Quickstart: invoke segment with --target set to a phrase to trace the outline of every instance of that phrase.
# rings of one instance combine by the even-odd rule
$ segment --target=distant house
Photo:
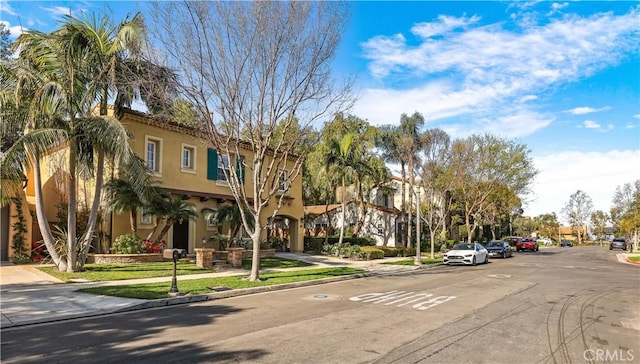
[[[578,241],[578,237],[574,228],[572,227],[568,227],[563,226],[559,227],[559,235],[561,240],[563,240]],[[586,226],[583,226],[581,230],[582,231],[581,236],[582,234],[583,240],[581,241],[585,241],[587,236],[587,230]]]
[[[369,203],[367,203],[366,215],[359,236],[373,238],[376,246],[388,246],[393,247],[401,245],[396,238],[396,231],[397,221],[400,215],[400,211],[394,208],[390,208]],[[342,208],[342,204],[333,204],[331,205],[321,205],[305,206],[305,222],[305,232],[308,236],[319,237],[331,235],[340,229]],[[360,210],[359,206],[355,202],[351,201],[346,204],[345,225],[345,229],[351,229],[356,226],[359,218]]]

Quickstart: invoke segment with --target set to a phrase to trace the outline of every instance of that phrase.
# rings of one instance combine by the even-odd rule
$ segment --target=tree
[[[560,225],[556,215],[553,211],[553,213],[544,214],[534,217],[535,227],[543,237],[545,237],[560,240],[559,235],[559,229]]]
[[[592,199],[584,191],[579,190],[572,194],[562,210],[562,211],[569,224],[576,233],[578,237],[578,244],[582,244],[582,237],[584,229],[591,214],[593,207]]]
[[[105,158],[109,156],[119,161],[125,161],[133,155],[128,145],[128,137],[125,129],[115,118],[106,116],[106,104],[109,97],[125,100],[124,93],[113,94],[112,90],[125,90],[132,93],[132,87],[126,87],[117,76],[125,58],[134,56],[139,50],[142,19],[137,15],[115,27],[110,25],[108,18],[104,17],[99,21],[94,18],[78,19],[68,16],[60,28],[50,33],[28,32],[21,35],[14,46],[21,51],[12,70],[20,80],[15,86],[16,102],[25,102],[15,108],[25,107],[29,109],[23,121],[26,132],[3,158],[2,175],[23,173],[33,166],[36,201],[36,212],[41,233],[53,260],[60,270],[71,272],[83,269],[85,259],[90,247],[99,209]],[[67,180],[68,206],[65,255],[55,254],[55,240],[45,214],[42,196],[42,180],[40,174],[40,160],[43,153],[61,146],[68,147]],[[77,238],[77,179],[80,174],[93,176],[96,180],[93,200],[86,230],[80,239]],[[95,116],[93,109],[96,99],[100,104],[99,116]],[[23,167],[21,172],[12,172],[18,163]]]
[[[605,239],[606,235],[605,231],[608,223],[610,219],[607,213],[598,209],[597,211],[592,212],[590,217],[592,230],[596,236],[597,240],[601,241]]]
[[[127,165],[123,167],[120,173],[120,178],[116,178],[109,181],[105,184],[105,189],[107,193],[107,205],[109,210],[114,211],[118,213],[129,212],[130,216],[131,233],[137,234],[137,213],[139,209],[149,206],[154,199],[163,195],[162,191],[153,177],[150,173],[139,174],[139,170],[145,170],[143,161],[140,158],[136,157],[131,159]],[[142,190],[134,187],[134,184],[143,184]],[[133,166],[134,163],[138,165]]]
[[[440,237],[443,241],[446,237],[446,221],[451,210],[451,206],[453,202],[451,190],[453,186],[453,176],[451,166],[451,143],[449,135],[444,131],[440,129],[427,129],[422,136],[423,140],[422,144],[423,162],[421,180],[419,186],[423,188],[426,194],[420,205],[422,209],[421,214],[422,218],[429,230],[430,238],[430,257],[434,259],[436,238],[439,230],[441,232]]]
[[[242,217],[237,203],[232,205],[222,205],[215,208],[203,208],[201,212],[203,213],[206,219],[212,218],[218,225],[222,225],[228,222],[230,231],[229,236],[230,239],[236,239],[242,227]],[[244,212],[247,214],[250,212]]]
[[[399,141],[398,146],[402,160],[406,161],[409,174],[409,178],[408,227],[407,231],[408,247],[412,242],[412,229],[411,224],[413,217],[413,205],[415,177],[416,171],[416,166],[419,166],[419,162],[418,152],[421,148],[422,144],[421,131],[424,125],[424,118],[420,113],[416,112],[412,115],[402,114],[400,119],[399,132]],[[417,256],[420,257],[420,252],[419,241],[416,245]],[[404,184],[403,186],[403,194],[404,192]]]
[[[384,162],[394,164],[399,164],[401,169],[401,204],[400,208],[402,212],[402,219],[406,219],[405,213],[406,203],[406,191],[405,184],[407,179],[406,176],[406,160],[402,157],[400,147],[400,126],[386,125],[381,127],[380,126],[380,131],[376,139],[376,147],[380,150],[381,156]],[[403,220],[403,229],[401,237],[403,246],[408,246],[406,222]]]
[[[198,216],[194,205],[182,199],[181,196],[173,196],[164,200],[164,202],[149,208],[149,212],[158,218],[164,220],[165,224],[159,234],[154,241],[156,244],[160,242],[175,223],[181,223],[185,220],[195,220]]]
[[[455,198],[461,206],[463,212],[468,241],[471,242],[473,232],[480,224],[479,218],[487,212],[491,196],[495,194],[498,189],[505,188],[509,190],[516,196],[528,193],[528,187],[537,173],[534,168],[526,146],[512,141],[486,134],[484,135],[473,135],[468,138],[454,142],[452,149],[454,185]]]
[[[617,186],[613,199],[613,205],[611,209],[611,217],[616,233],[626,235],[634,240],[635,248],[638,251],[638,232],[640,229],[640,179],[631,183],[627,183],[621,186]]]
[[[341,196],[341,201],[340,232],[338,244],[340,246],[342,245],[346,221],[346,207],[347,197],[346,182],[347,176],[352,174],[357,171],[357,163],[352,146],[353,141],[356,136],[354,133],[348,133],[340,139],[332,139],[329,149],[329,153],[326,160],[326,170],[335,169],[340,176],[341,174]]]
[[[9,60],[12,55],[10,44],[11,44],[9,37],[10,37],[10,30],[6,27],[5,23],[0,22],[0,61],[4,61]]]
[[[170,66],[178,71],[183,81],[179,88],[180,95],[194,105],[206,131],[206,142],[223,154],[240,157],[241,144],[252,152],[251,159],[243,161],[250,173],[246,186],[233,163],[225,173],[231,193],[240,207],[244,227],[251,237],[253,244],[252,268],[249,280],[259,280],[259,254],[261,234],[267,227],[267,220],[261,215],[267,203],[276,206],[271,217],[276,216],[286,195],[278,193],[283,185],[288,189],[292,181],[299,176],[304,156],[294,153],[305,138],[291,140],[285,138],[296,122],[302,132],[310,132],[312,123],[347,108],[352,103],[349,94],[351,81],[339,88],[331,77],[332,62],[348,17],[344,3],[326,2],[153,2],[152,16],[157,29],[153,32]],[[248,221],[253,220],[253,229]],[[276,128],[282,131],[276,135]]]

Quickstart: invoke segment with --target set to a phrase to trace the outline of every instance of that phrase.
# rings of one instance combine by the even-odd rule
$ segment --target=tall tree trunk
[[[408,215],[408,222],[407,239],[408,243],[407,246],[411,248],[412,242],[412,231],[413,209],[413,183],[414,185],[413,176],[413,158],[409,158],[409,192]]]
[[[168,219],[165,225],[158,236],[156,238],[154,242],[155,244],[159,244],[159,243],[163,237],[167,234],[168,231],[175,222],[175,221]]]
[[[40,231],[50,256],[60,272],[63,272],[67,270],[67,261],[65,256],[60,256],[56,250],[55,239],[52,233],[48,220],[46,216],[43,197],[40,164],[40,156],[36,154],[30,156],[33,162],[35,197],[35,203],[37,220]]]
[[[407,240],[407,234],[406,230],[407,223],[406,218],[407,220],[406,209],[406,190],[405,186],[406,174],[405,163],[401,160],[401,179],[402,177],[401,186],[402,191],[401,198],[401,208],[403,219],[402,223],[403,229],[401,238],[402,240],[402,244],[404,247],[408,247]]]
[[[99,207],[100,205],[103,182],[104,169],[105,159],[104,152],[100,150],[98,153],[98,158],[96,170],[96,185],[91,209],[86,229],[87,230],[84,236],[82,247],[82,252],[78,262],[78,270],[83,271],[87,256],[93,240],[93,234],[97,220]]]
[[[130,226],[132,234],[137,234],[137,209],[136,207],[132,207],[130,210],[129,218],[130,220]],[[149,237],[148,241],[150,239]]]
[[[251,235],[252,243],[252,263],[251,272],[249,277],[249,281],[256,281],[260,280],[259,276],[260,258],[260,233],[262,229],[259,219],[259,215],[257,216],[253,216],[254,220],[254,225],[255,229]],[[260,209],[257,210],[260,212]]]
[[[339,239],[338,243],[339,247],[342,246],[344,234],[346,219],[346,184],[344,176],[342,178],[342,184],[341,215],[341,223]]]
[[[68,180],[68,210],[67,233],[68,237],[67,248],[67,272],[75,272],[77,269],[77,226],[77,186],[76,167],[78,150],[75,137],[70,139],[69,150],[69,158],[68,169],[69,173]]]

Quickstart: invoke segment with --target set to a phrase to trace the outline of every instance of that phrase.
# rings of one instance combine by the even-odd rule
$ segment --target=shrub
[[[383,259],[384,257],[385,252],[377,247],[367,246],[363,246],[365,247],[360,247],[360,252],[359,254],[360,258],[366,260]]]
[[[125,234],[117,237],[113,245],[112,249],[112,253],[119,254],[139,254],[145,252],[146,248],[143,244],[142,240],[138,236],[134,234]]]

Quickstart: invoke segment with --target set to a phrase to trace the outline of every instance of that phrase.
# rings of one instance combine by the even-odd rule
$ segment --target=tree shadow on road
[[[217,330],[214,324],[217,319],[243,311],[230,306],[203,304],[195,305],[182,305],[110,315],[88,319],[72,320],[64,322],[3,330],[2,335],[2,361],[7,363],[12,362],[71,362],[75,363],[88,362],[156,362],[160,363],[173,362],[187,363],[196,362],[253,361],[270,353],[264,350],[247,348],[241,351],[216,351],[215,346],[209,344],[226,337],[226,333]],[[167,333],[169,329],[172,334],[167,340]]]

